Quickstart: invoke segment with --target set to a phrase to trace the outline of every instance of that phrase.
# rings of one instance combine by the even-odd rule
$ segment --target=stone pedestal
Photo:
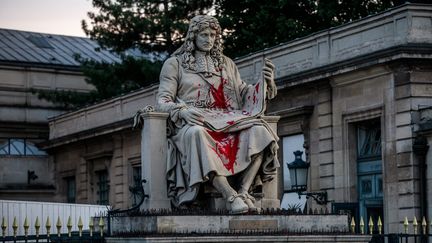
[[[168,113],[151,112],[143,113],[144,125],[142,130],[141,149],[141,158],[142,178],[147,181],[143,184],[145,193],[150,197],[145,199],[143,204],[141,206],[141,210],[154,209],[171,209],[171,204],[167,194],[166,168],[167,132],[167,126],[166,121],[168,117]]]
[[[371,235],[292,235],[288,236],[284,235],[265,236],[259,235],[241,235],[219,236],[171,236],[135,237],[124,238],[114,237],[107,237],[106,240],[107,243],[156,243],[163,243],[180,242],[184,243],[207,242],[218,242],[231,243],[248,242],[246,243],[255,242],[264,242],[303,243],[307,242],[328,243],[368,243],[371,239]]]
[[[112,234],[115,235],[130,232],[139,232],[143,235],[185,234],[194,232],[197,234],[222,234],[230,232],[242,234],[252,231],[256,233],[262,232],[263,233],[271,231],[277,234],[290,234],[299,232],[313,234],[322,233],[347,234],[349,231],[348,215],[185,215],[181,216],[169,215],[148,215],[146,216],[122,216],[114,218],[112,225]]]

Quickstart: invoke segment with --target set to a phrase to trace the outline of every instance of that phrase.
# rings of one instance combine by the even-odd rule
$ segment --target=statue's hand
[[[264,79],[266,81],[267,85],[267,99],[272,99],[276,96],[277,92],[277,88],[275,83],[274,80],[274,71],[275,67],[274,65],[269,59],[265,58],[265,62],[262,70]]]
[[[269,59],[265,58],[265,62],[263,67],[262,70],[264,78],[265,82],[266,80],[267,85],[271,86],[275,86],[274,81],[274,71],[275,67],[274,65]]]
[[[203,124],[204,119],[203,115],[201,111],[193,107],[189,107],[191,108],[188,108],[180,110],[180,118],[184,119],[188,124],[198,125],[202,126]]]

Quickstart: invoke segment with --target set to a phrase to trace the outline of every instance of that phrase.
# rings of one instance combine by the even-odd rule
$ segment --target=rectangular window
[[[98,185],[98,192],[97,190],[98,197],[97,204],[102,205],[108,205],[109,203],[109,185],[108,174],[107,170],[103,170],[99,171],[96,171],[96,173],[98,180],[97,187]]]
[[[70,203],[75,203],[76,201],[76,182],[75,177],[71,176],[73,177],[67,177],[65,178],[66,184],[67,202]]]
[[[286,136],[282,138],[283,144],[283,171],[284,191],[290,191],[291,189],[291,185],[290,174],[288,169],[287,164],[293,162],[295,158],[294,153],[294,152],[298,150],[303,151],[302,158],[304,160],[306,160],[304,146],[303,148],[304,142],[304,135],[302,134],[298,134],[296,135]]]
[[[358,159],[360,163],[363,160],[368,161],[374,158],[381,159],[381,137],[380,120],[373,120],[362,124],[358,124],[357,140],[358,138],[357,145],[358,145],[357,149]]]
[[[141,187],[142,189],[141,178],[141,167],[137,166],[132,168],[133,170],[133,182],[132,186],[129,187],[130,193],[131,191],[132,202],[132,206],[136,206],[140,201],[142,197],[142,192]]]
[[[282,138],[283,148],[282,154],[283,158],[282,164],[283,168],[283,172],[284,194],[281,203],[281,207],[285,209],[299,209],[304,210],[306,203],[306,196],[302,195],[300,199],[298,194],[292,191],[292,187],[290,175],[289,170],[286,164],[293,162],[295,159],[294,152],[299,150],[303,152],[302,157],[303,160],[306,160],[304,145],[304,134],[297,134],[295,135],[286,136]]]
[[[46,152],[40,149],[36,146],[36,143],[41,142],[41,140],[37,140],[21,138],[0,138],[0,155],[19,156],[47,156]]]
[[[0,138],[0,155],[6,155],[10,154],[9,149],[9,140],[6,138]]]

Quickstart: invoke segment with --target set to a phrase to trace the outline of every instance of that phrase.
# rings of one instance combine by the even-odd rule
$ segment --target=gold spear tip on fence
[[[414,234],[417,234],[418,224],[416,217],[415,215],[413,221]]]
[[[403,224],[405,233],[408,233],[408,228],[409,224],[408,219],[409,218],[405,217],[404,222]]]
[[[374,222],[373,224],[372,216],[370,216],[368,224],[369,226],[369,233],[372,234],[373,230]]]
[[[60,217],[59,215],[57,221],[56,226],[57,230],[57,234],[60,238],[61,234],[61,230],[62,224],[60,218]]]
[[[422,234],[426,234],[427,232],[427,222],[425,218],[425,216],[423,216],[422,221]]]
[[[27,216],[26,215],[23,226],[25,233],[26,238],[28,234],[29,225]]]
[[[93,220],[93,219],[94,218],[90,217],[89,226],[89,232],[91,238],[93,234],[94,225]]]
[[[13,224],[12,223],[13,233],[14,237],[16,237],[17,233],[18,225],[16,217],[14,217]]]
[[[40,224],[38,216],[37,215],[35,222],[35,228],[38,229],[40,228]]]
[[[79,233],[80,238],[82,235],[83,224],[81,216],[79,216],[78,225]]]
[[[378,222],[377,222],[379,234],[382,234],[382,221],[380,216],[378,216]]]
[[[356,226],[355,222],[355,218],[353,217],[352,216],[351,225],[350,223],[352,233],[355,233],[355,226]]]
[[[59,215],[57,221],[56,226],[57,228],[61,228],[62,226],[61,220]]]
[[[359,222],[361,234],[364,234],[364,225],[365,227],[364,221],[362,216],[360,219],[360,224]]]
[[[67,225],[68,229],[70,227],[71,229],[73,225],[72,224],[71,216],[69,216],[68,218]]]
[[[99,221],[100,233],[101,238],[103,236],[104,222],[102,217],[101,216]]]
[[[51,224],[49,216],[48,215],[46,222],[46,226],[45,224],[47,231],[48,233],[51,227]]]
[[[36,217],[35,226],[34,226],[36,231],[36,235],[38,238],[39,234],[40,224],[38,216]]]
[[[102,217],[100,217],[99,223],[99,227],[104,227],[104,221]]]
[[[3,237],[4,237],[6,236],[7,222],[5,217],[2,217],[2,225],[1,223],[2,233]]]
[[[78,228],[83,228],[83,224],[81,216],[79,216],[78,224]]]
[[[68,217],[67,226],[68,232],[68,236],[71,237],[71,230],[73,225],[72,224],[71,216]]]
[[[3,230],[7,230],[6,229],[8,225],[7,226],[7,221],[5,217],[2,217],[2,223],[1,227]]]

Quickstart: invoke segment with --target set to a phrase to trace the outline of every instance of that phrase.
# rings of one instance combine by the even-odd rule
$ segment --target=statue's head
[[[195,59],[193,55],[196,50],[207,51],[212,58],[218,66],[223,63],[222,50],[221,28],[217,19],[211,16],[203,15],[198,15],[191,19],[185,41],[182,46],[172,54],[180,57],[182,61],[182,65],[186,68],[194,70],[194,66]],[[197,47],[197,41],[199,41],[199,35],[206,32],[210,34],[214,34],[214,41],[208,50],[199,48],[200,42]]]

